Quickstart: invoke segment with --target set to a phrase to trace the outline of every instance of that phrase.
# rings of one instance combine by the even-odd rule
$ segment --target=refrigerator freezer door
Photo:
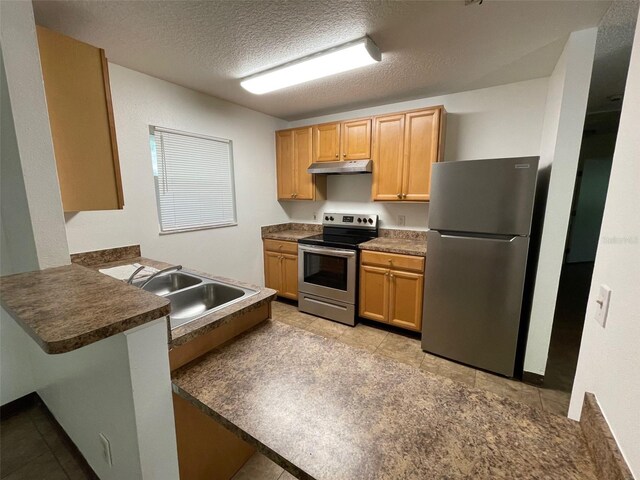
[[[508,376],[513,376],[520,321],[521,306],[529,241],[528,237],[486,237],[445,235],[435,231],[429,231],[427,238],[428,247],[426,260],[422,344],[423,350],[470,365]]]
[[[429,214],[429,228],[441,231],[472,232],[495,234],[529,235],[530,232],[538,168],[538,157],[524,157],[486,160],[454,161],[434,164],[432,173],[431,200]]]

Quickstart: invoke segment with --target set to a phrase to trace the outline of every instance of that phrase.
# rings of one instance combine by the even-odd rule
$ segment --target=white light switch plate
[[[611,289],[606,285],[602,284],[600,287],[598,295],[596,299],[597,305],[595,316],[596,321],[604,328],[606,324],[607,317],[609,306],[611,293]]]

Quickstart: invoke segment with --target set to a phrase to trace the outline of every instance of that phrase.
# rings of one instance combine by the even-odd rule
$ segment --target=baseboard
[[[535,373],[523,371],[522,380],[525,383],[537,386],[542,386],[544,382],[544,375],[535,374]]]
[[[606,420],[600,408],[595,396],[591,393],[586,393],[585,396],[581,414],[580,425],[600,478],[610,480],[633,480],[634,478],[628,466],[625,461]]]
[[[93,480],[99,480],[99,478],[90,466],[80,451],[55,418],[37,392],[32,392],[0,407],[0,420],[4,420],[12,416],[22,412],[37,405],[42,408],[56,431],[59,435],[61,440],[67,449],[79,464],[86,478]]]

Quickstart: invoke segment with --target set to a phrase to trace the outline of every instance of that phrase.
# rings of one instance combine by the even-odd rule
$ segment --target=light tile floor
[[[89,468],[76,459],[76,454],[68,443],[67,439],[59,432],[43,405],[35,405],[2,421],[0,425],[0,477],[4,480],[88,480],[97,478],[85,469]]]
[[[385,356],[428,372],[439,375],[519,401],[554,414],[567,415],[570,394],[562,391],[541,388],[495,375],[447,360],[422,351],[419,336],[367,322],[351,327],[299,312],[296,306],[276,300],[272,305],[272,315],[273,319],[361,349]],[[289,480],[295,478],[261,454],[257,452],[234,477],[233,480]]]

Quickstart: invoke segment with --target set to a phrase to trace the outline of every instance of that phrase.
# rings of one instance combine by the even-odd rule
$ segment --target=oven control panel
[[[328,213],[324,213],[323,218],[323,225],[330,226],[376,229],[378,225],[378,215],[360,214]]]

